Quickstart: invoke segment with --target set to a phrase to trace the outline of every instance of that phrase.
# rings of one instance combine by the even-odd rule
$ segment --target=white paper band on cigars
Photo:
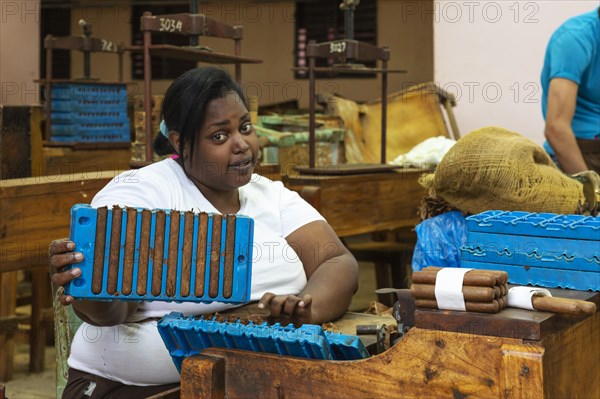
[[[544,288],[539,288],[524,286],[519,286],[510,288],[508,294],[508,306],[510,307],[526,309],[531,310],[535,310],[532,303],[532,296],[552,296],[551,292]]]
[[[466,311],[464,297],[462,292],[464,277],[465,274],[472,269],[468,268],[460,268],[446,267],[438,271],[435,284],[435,295],[438,309]]]

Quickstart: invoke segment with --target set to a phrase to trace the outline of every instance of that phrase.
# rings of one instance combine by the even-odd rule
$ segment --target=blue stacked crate
[[[158,324],[158,330],[176,366],[180,370],[184,358],[199,353],[205,348],[212,347],[238,349],[312,359],[331,360],[352,360],[370,357],[368,352],[358,337],[349,335],[324,331],[320,326],[307,324],[297,328],[292,325],[282,326],[278,323],[273,325],[235,322],[220,322],[213,319],[196,318],[192,316],[186,316],[177,312],[172,312],[161,320]]]
[[[600,217],[520,212],[489,211],[466,218],[467,238],[465,245],[461,249],[461,266],[466,268],[504,270],[508,272],[509,283],[534,285],[554,288],[558,287],[582,290],[600,291]]]
[[[127,112],[127,92],[125,84],[66,83],[53,83],[51,93],[51,141],[58,142],[130,142],[130,124]]]

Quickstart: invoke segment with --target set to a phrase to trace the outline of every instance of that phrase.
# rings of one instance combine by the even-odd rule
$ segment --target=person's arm
[[[272,317],[289,316],[295,324],[309,323],[318,324],[336,319],[346,311],[358,286],[358,262],[339,239],[329,224],[324,221],[315,221],[305,225],[291,233],[286,239],[290,246],[294,248],[303,264],[307,279],[307,284],[303,290],[298,296],[288,295],[277,296],[271,293],[265,294],[259,303],[259,307],[269,308]]]
[[[61,304],[65,306],[72,305],[77,316],[87,323],[98,326],[110,326],[120,324],[126,321],[137,309],[137,303],[133,302],[108,301],[95,301],[79,300],[75,301],[73,297],[68,295],[63,294],[60,298]],[[83,254],[79,252],[73,252],[75,244],[67,239],[62,239],[51,242],[49,248],[51,279],[53,284],[59,286],[63,286],[81,275],[81,271],[78,267],[74,267],[68,271],[63,269],[69,265],[78,263],[83,260]]]
[[[575,111],[578,86],[575,82],[562,78],[553,78],[550,82],[547,100],[546,121],[544,134],[548,142],[554,151],[555,155],[560,166],[563,171],[568,174],[572,174],[587,170],[587,167],[577,143],[571,124]]]

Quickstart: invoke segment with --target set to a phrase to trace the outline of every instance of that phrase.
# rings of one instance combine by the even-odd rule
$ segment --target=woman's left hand
[[[306,294],[301,296],[291,295],[278,295],[268,292],[263,295],[258,304],[259,309],[265,309],[270,311],[270,321],[277,321],[285,325],[291,323],[298,327],[304,324],[312,324],[313,320],[312,313],[312,295]]]

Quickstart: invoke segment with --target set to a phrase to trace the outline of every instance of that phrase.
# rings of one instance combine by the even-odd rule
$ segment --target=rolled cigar
[[[118,205],[114,205],[112,211],[112,226],[110,242],[109,260],[108,271],[107,293],[114,296],[117,292],[117,287],[118,273],[120,254],[121,227],[122,215],[122,210]]]
[[[506,296],[508,294],[509,288],[508,289],[508,284],[502,284],[501,286],[500,284],[501,294],[501,295]]]
[[[151,211],[145,208],[142,212],[142,216],[140,236],[139,261],[138,264],[138,275],[136,291],[138,295],[145,295],[147,290],[148,270],[149,259],[154,256],[150,253],[150,241]]]
[[[236,220],[235,215],[226,215],[226,245],[224,265],[223,284],[223,296],[226,298],[230,298],[233,292],[233,276],[234,262],[235,240],[235,230]]]
[[[500,308],[501,309],[502,309],[506,308],[507,304],[507,298],[505,296],[501,296],[495,299],[498,301]]]
[[[508,281],[508,275],[507,273],[503,271],[493,270],[485,270],[477,269],[478,272],[485,273],[492,275],[496,278],[496,284],[499,285],[506,284]]]
[[[532,304],[534,308],[539,311],[568,314],[585,314],[590,315],[596,313],[596,306],[594,303],[586,301],[565,298],[544,296],[533,296],[532,298]]]
[[[133,275],[133,270],[134,256],[136,232],[137,212],[135,208],[126,208],[126,212],[127,216],[126,221],[126,231],[124,257],[123,270],[122,285],[121,290],[123,294],[128,295],[132,293]]]
[[[490,274],[472,273],[476,270],[472,270],[464,275],[463,285],[469,286],[488,287],[494,287],[496,284],[496,278]],[[427,270],[423,269],[422,271],[418,271],[413,273],[412,278],[413,283],[422,284],[435,284],[438,271],[432,270]]]
[[[495,286],[494,288],[493,286],[494,294],[494,298],[497,298],[502,296],[502,291],[500,286]]]
[[[506,284],[508,281],[508,273],[504,271],[498,270],[479,269],[475,269],[467,272],[467,274],[471,273],[478,274],[485,274],[495,276],[497,284]],[[429,266],[422,269],[428,271],[440,271],[443,267],[432,266]]]
[[[98,294],[102,292],[103,269],[104,263],[105,241],[106,228],[108,208],[106,207],[100,207],[97,211],[97,223],[95,244],[94,251],[94,257],[92,277],[92,291],[94,294]]]
[[[497,300],[492,300],[494,301],[488,303],[476,302],[465,302],[466,311],[474,312],[491,313],[496,313],[501,309]],[[415,299],[415,305],[416,307],[432,309],[439,309],[436,299]]]
[[[206,261],[206,250],[207,244],[206,240],[208,228],[208,213],[203,212],[198,215],[198,238],[196,260],[196,265],[194,293],[196,297],[200,297],[204,295],[205,287]]]
[[[176,284],[177,268],[179,249],[179,236],[180,212],[173,210],[170,213],[170,219],[169,242],[167,264],[167,271],[166,294],[167,296],[171,297],[175,296],[176,290]]]
[[[487,287],[469,286],[463,285],[462,290],[463,296],[465,301],[478,302],[491,302],[495,297],[495,288],[498,288],[498,294],[499,292],[499,287]],[[435,289],[435,285],[431,284],[418,284],[412,283],[410,290],[412,296],[419,299],[436,299]]]
[[[165,229],[166,221],[166,215],[165,211],[156,211],[156,217],[155,238],[154,245],[152,278],[151,291],[152,295],[156,296],[160,295],[162,288],[162,277],[163,271],[164,249]]]
[[[219,276],[220,266],[221,244],[221,239],[222,215],[215,214],[213,215],[212,234],[209,271],[210,275],[209,280],[209,296],[213,298],[217,297],[219,289]]]
[[[193,240],[194,217],[194,213],[190,211],[184,213],[184,224],[183,243],[181,269],[181,280],[180,293],[182,297],[186,297],[190,295],[191,267]]]
[[[580,309],[583,314],[589,314],[587,315],[595,314],[597,310],[597,308],[596,304],[588,301],[578,300],[576,300],[578,308]]]

